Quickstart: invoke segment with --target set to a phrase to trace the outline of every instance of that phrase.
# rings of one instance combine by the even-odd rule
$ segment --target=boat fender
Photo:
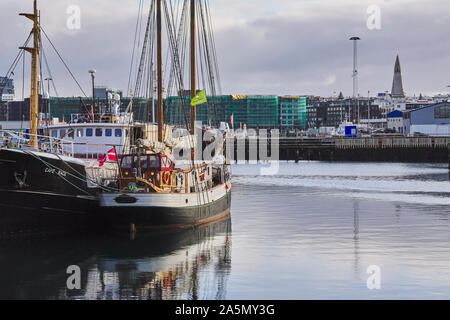
[[[119,196],[115,198],[114,197],[115,202],[121,204],[132,204],[137,202],[138,200],[137,198],[129,196],[130,195],[123,194]]]

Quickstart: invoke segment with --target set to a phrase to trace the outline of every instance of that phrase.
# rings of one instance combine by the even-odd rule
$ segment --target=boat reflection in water
[[[148,299],[152,300],[169,299],[225,299],[227,282],[231,268],[231,218],[224,220],[198,228],[170,234],[149,235],[133,239],[107,238],[73,239],[62,242],[19,242],[1,244],[2,252],[0,259],[0,299]],[[68,290],[66,283],[70,275],[65,272],[70,265],[78,265],[81,270],[81,290]],[[8,271],[2,266],[10,266]]]

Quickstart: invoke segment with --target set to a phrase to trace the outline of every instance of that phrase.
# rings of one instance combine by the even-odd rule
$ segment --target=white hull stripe
[[[199,193],[171,193],[167,194],[163,193],[148,193],[144,194],[134,193],[128,193],[127,195],[137,200],[133,203],[118,203],[115,199],[125,194],[126,193],[106,193],[100,194],[100,207],[150,207],[177,208],[186,208],[204,205],[217,201],[226,196],[231,191],[230,184],[227,189],[225,184],[203,192]]]

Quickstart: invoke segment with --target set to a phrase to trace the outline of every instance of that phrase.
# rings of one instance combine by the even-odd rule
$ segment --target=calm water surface
[[[261,165],[234,165],[233,170],[233,193],[231,219],[197,230],[133,240],[115,237],[100,237],[93,235],[80,238],[72,238],[6,242],[0,244],[0,298],[7,299],[289,299],[450,299],[450,186],[447,166],[431,164],[378,164],[301,162],[280,164],[278,175],[261,176]],[[79,265],[82,271],[82,289],[73,291],[66,289],[66,268],[70,265]],[[367,289],[367,268],[372,265],[380,266],[381,273],[381,290]]]

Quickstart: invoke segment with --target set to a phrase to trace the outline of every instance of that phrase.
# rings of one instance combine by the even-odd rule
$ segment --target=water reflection
[[[234,194],[233,199],[233,276],[230,282],[229,299],[244,299],[249,297],[259,299],[399,299],[448,298],[450,294],[450,263],[448,258],[450,253],[450,187],[447,167],[423,164],[375,164],[302,162],[297,164],[281,162],[279,174],[272,176],[258,176],[258,166],[243,165],[233,167]],[[382,271],[382,290],[368,290],[366,283],[368,275],[365,270],[372,265],[378,265]]]
[[[447,166],[420,164],[345,164],[303,162],[280,164],[280,174],[273,176],[261,176],[258,165],[233,166],[233,258],[231,262],[231,225],[229,221],[202,230],[188,231],[183,234],[159,236],[134,241],[93,237],[60,241],[18,242],[0,245],[0,298],[101,299],[373,299],[433,299],[450,297],[450,189]],[[67,278],[66,267],[75,264],[82,268],[82,290],[69,292],[65,286]],[[371,265],[378,265],[382,271],[382,290],[368,290],[366,268]]]
[[[358,281],[359,279],[360,272],[359,263],[359,205],[358,201],[354,201],[353,203],[354,215],[354,226],[353,230],[354,250],[354,267],[355,277]]]
[[[134,240],[105,237],[90,237],[83,239],[75,238],[62,240],[54,240],[10,242],[1,244],[0,267],[0,299],[150,299],[154,300],[165,299],[222,299],[226,296],[227,282],[231,268],[231,219],[205,226],[205,227],[169,234],[138,237]],[[82,271],[81,290],[68,290],[66,286],[67,275],[66,270],[69,265],[79,265]]]

